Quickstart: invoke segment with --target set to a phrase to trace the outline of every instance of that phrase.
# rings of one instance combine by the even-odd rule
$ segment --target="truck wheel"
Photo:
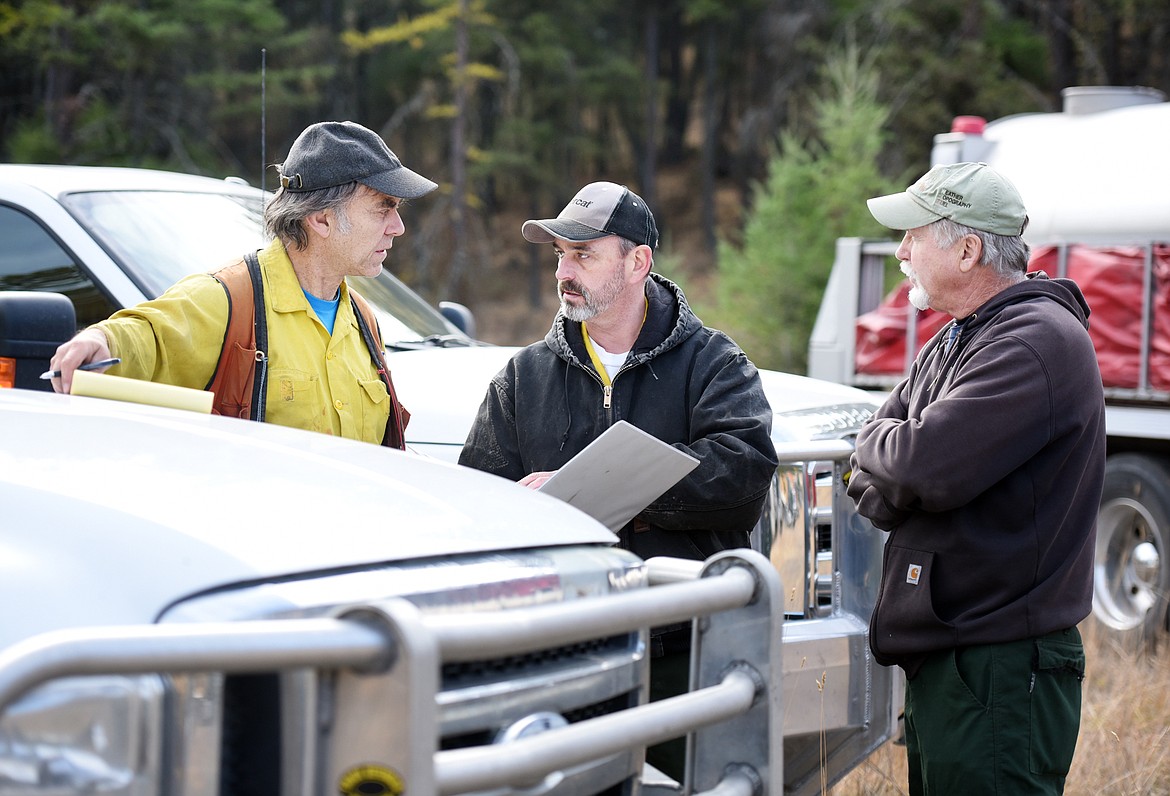
[[[1107,636],[1115,637],[1124,647],[1134,650],[1147,649],[1167,630],[1167,596],[1170,591],[1170,469],[1159,459],[1137,454],[1120,454],[1107,459],[1102,499],[1098,520],[1094,573],[1093,616]]]

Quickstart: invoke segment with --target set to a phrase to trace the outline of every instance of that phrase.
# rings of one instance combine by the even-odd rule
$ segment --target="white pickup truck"
[[[356,285],[377,307],[396,387],[413,414],[407,444],[437,462],[245,422],[136,409],[134,443],[122,432],[131,411],[76,397],[31,394],[59,337],[161,291],[187,272],[210,269],[260,244],[260,192],[237,182],[138,170],[0,165],[0,291],[18,291],[0,299],[0,384],[0,409],[21,408],[3,427],[29,426],[25,448],[0,434],[1,480],[7,528],[18,517],[24,531],[6,550],[37,576],[28,583],[0,577],[0,628],[25,627],[20,637],[1,637],[0,793],[84,793],[83,788],[4,788],[8,757],[18,771],[28,758],[10,752],[8,724],[23,715],[70,751],[69,738],[84,736],[81,759],[118,738],[84,712],[134,722],[136,756],[149,745],[156,774],[108,793],[302,793],[334,791],[360,755],[337,750],[365,748],[381,768],[414,727],[435,748],[433,770],[414,757],[408,773],[414,792],[592,793],[650,786],[638,779],[641,741],[619,741],[632,752],[611,778],[569,772],[598,765],[593,746],[564,759],[552,753],[579,742],[542,740],[529,751],[481,747],[498,736],[527,735],[533,713],[551,713],[577,724],[577,707],[562,706],[543,652],[519,699],[505,682],[446,696],[447,676],[485,677],[478,660],[504,680],[525,675],[529,653],[547,646],[600,663],[599,692],[580,685],[612,709],[611,653],[633,693],[645,685],[630,644],[596,639],[628,638],[670,615],[616,605],[587,622],[585,647],[560,635],[579,624],[550,604],[641,587],[654,580],[695,579],[701,565],[644,563],[610,547],[612,536],[569,508],[530,499],[521,488],[452,465],[491,377],[513,350],[476,343],[389,274]],[[836,781],[896,732],[901,705],[901,675],[872,661],[865,638],[884,541],[844,500],[839,477],[856,431],[876,406],[864,391],[782,373],[762,373],[774,412],[773,437],[781,459],[768,504],[743,562],[767,561],[784,586],[770,617],[771,639],[782,640],[776,690],[767,691],[781,727],[748,742],[729,730],[695,735],[691,789],[713,788],[725,765],[763,744],[759,793],[814,794]],[[389,674],[368,690],[346,667],[377,668],[378,635],[339,617],[365,616],[392,638],[414,633],[383,602],[422,608],[420,644],[441,658],[439,686],[404,687]],[[225,622],[248,622],[242,640],[261,639],[272,618],[327,620],[339,635],[363,635],[363,653],[293,654],[293,670],[278,665],[291,642],[277,627],[272,650],[234,652],[211,641]],[[86,625],[132,625],[109,643],[92,639],[74,648],[71,667],[50,669],[50,691],[19,692],[5,682],[28,666],[3,648],[52,631],[81,632]],[[110,656],[123,668],[112,682],[118,708],[80,694],[80,714],[57,679]],[[698,644],[727,663],[757,640],[741,628]],[[109,601],[138,613],[75,621],[100,604],[73,585],[94,582]],[[52,592],[60,604],[57,624],[34,607],[57,566],[70,572]],[[135,524],[148,509],[158,530],[113,543],[106,525]],[[63,713],[26,713],[25,700],[62,688]],[[473,760],[510,773],[488,781],[449,774]],[[334,494],[358,501],[353,516],[323,508]],[[22,331],[34,317],[44,322],[45,341],[30,340]],[[597,730],[597,738],[627,739],[617,719]],[[337,469],[321,483],[349,483],[333,491],[315,485],[315,467]],[[48,524],[57,505],[74,511],[68,523]],[[89,451],[85,471],[73,462],[80,445]],[[679,602],[677,609],[694,617],[707,609]],[[47,472],[37,488],[26,481],[39,467]],[[255,791],[233,784],[251,772]],[[426,656],[407,671],[432,670]],[[29,309],[29,291],[47,302]],[[149,490],[129,482],[152,475]],[[731,565],[708,562],[711,575]],[[536,718],[536,729],[561,719]],[[386,703],[391,692],[411,701]]]
[[[613,546],[608,530],[559,501],[465,468],[324,435],[213,416],[15,389],[0,391],[0,499],[5,516],[0,571],[0,794],[441,794],[494,791],[597,793],[640,785],[644,747],[656,738],[696,731],[691,778],[699,791],[739,780],[767,782],[780,767],[778,666],[781,627],[778,578],[764,557],[747,550],[701,562],[644,562]],[[679,701],[646,706],[648,627],[696,617],[697,689]]]

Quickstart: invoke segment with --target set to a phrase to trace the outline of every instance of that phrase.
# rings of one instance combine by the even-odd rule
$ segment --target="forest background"
[[[655,269],[681,283],[704,321],[728,331],[760,366],[804,373],[808,338],[839,235],[889,236],[865,211],[865,198],[904,187],[928,168],[932,135],[949,130],[952,117],[1060,110],[1062,87],[1077,85],[1145,85],[1170,93],[1170,5],[1161,0],[562,0],[0,0],[0,161],[157,167],[221,177],[233,175],[272,189],[277,164],[304,126],[325,119],[353,119],[379,132],[409,166],[439,182],[440,190],[407,208],[407,235],[396,245],[386,266],[429,299],[462,301],[476,313],[480,338],[502,344],[526,344],[542,335],[556,307],[552,251],[525,243],[518,232],[523,219],[554,216],[582,184],[601,178],[629,185],[653,207],[663,236]]]

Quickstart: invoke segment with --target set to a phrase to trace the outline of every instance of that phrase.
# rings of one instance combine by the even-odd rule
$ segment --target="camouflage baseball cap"
[[[906,230],[924,226],[944,218],[975,229],[1000,235],[1021,236],[1027,223],[1027,214],[1021,197],[1014,185],[1004,176],[986,164],[966,162],[935,166],[904,192],[869,199],[867,203],[871,214],[882,224],[893,229]]]

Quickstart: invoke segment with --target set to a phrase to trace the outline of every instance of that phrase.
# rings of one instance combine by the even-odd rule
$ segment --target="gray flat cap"
[[[328,121],[314,124],[305,129],[293,144],[284,163],[279,166],[282,188],[294,192],[305,192],[358,182],[385,194],[404,199],[412,199],[425,195],[436,188],[437,184],[403,166],[401,161],[378,135],[362,125],[349,121]]]

